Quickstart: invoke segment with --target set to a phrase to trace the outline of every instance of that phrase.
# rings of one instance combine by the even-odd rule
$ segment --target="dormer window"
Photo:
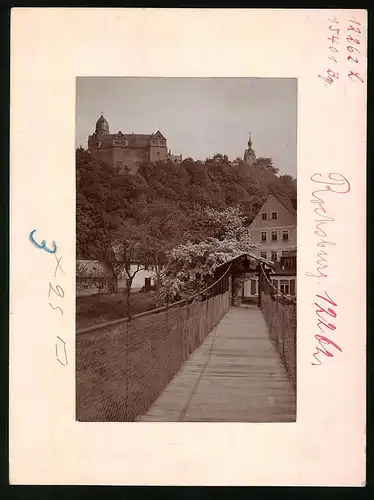
[[[262,220],[267,220],[267,213],[262,213]]]

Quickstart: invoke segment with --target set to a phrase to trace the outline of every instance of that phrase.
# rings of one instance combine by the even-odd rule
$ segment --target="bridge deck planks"
[[[185,421],[192,422],[204,421],[211,422],[290,422],[296,421],[296,392],[275,348],[270,339],[262,312],[255,306],[232,307],[218,325],[208,336],[204,342],[190,357],[149,410],[147,414],[138,418],[138,421],[171,422]]]

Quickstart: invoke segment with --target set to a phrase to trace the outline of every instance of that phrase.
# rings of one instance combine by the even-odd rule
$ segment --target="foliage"
[[[254,251],[247,228],[270,193],[274,194],[283,204],[296,209],[296,180],[288,175],[277,175],[278,171],[270,158],[258,158],[252,166],[248,166],[239,158],[231,162],[225,154],[216,154],[202,162],[187,158],[179,166],[170,161],[151,164],[143,161],[135,175],[127,171],[119,172],[104,162],[95,160],[88,151],[79,148],[76,152],[76,193],[77,258],[98,260],[106,266],[114,291],[119,277],[124,274],[131,281],[133,272],[129,265],[130,261],[134,260],[154,269],[159,283],[162,279],[168,281],[170,286],[163,285],[163,291],[173,297],[183,293],[182,288],[195,290],[205,272],[211,272],[217,265],[243,251]],[[198,272],[192,271],[196,263]]]
[[[213,277],[218,266],[242,254],[247,253],[254,256],[258,255],[258,249],[251,239],[248,227],[244,226],[244,218],[240,213],[239,209],[231,207],[222,212],[209,208],[205,210],[205,222],[202,215],[199,221],[199,230],[194,233],[194,241],[189,240],[179,245],[168,253],[168,263],[162,274],[162,284],[157,297],[158,303],[169,302],[192,295],[205,288],[208,277]]]

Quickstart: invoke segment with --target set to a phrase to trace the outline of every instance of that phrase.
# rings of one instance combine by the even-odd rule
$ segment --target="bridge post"
[[[261,308],[261,301],[262,283],[262,276],[261,267],[262,266],[258,265],[256,271],[257,269],[258,275],[258,307]]]

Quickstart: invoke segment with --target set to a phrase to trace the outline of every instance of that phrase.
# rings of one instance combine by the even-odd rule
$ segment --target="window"
[[[272,213],[272,219],[275,220],[277,219],[277,212],[275,211],[273,212]]]
[[[288,241],[289,237],[288,232],[288,230],[284,230],[283,233],[283,239],[284,241]]]
[[[272,262],[277,261],[277,253],[276,251],[272,251],[271,254],[271,260],[274,261]]]
[[[292,268],[293,266],[293,259],[291,258],[286,258],[288,259],[284,259],[284,267],[287,268]]]
[[[252,279],[251,280],[251,295],[256,295],[256,280]]]
[[[277,241],[277,231],[272,231],[271,236],[272,241]]]
[[[289,294],[289,284],[288,280],[280,280],[280,290],[282,294],[287,295]]]
[[[272,283],[274,287],[278,290],[278,280],[272,280]]]
[[[267,213],[262,213],[262,220],[267,220]]]
[[[261,252],[261,257],[265,259],[267,259],[267,253],[265,252]]]
[[[121,169],[123,165],[123,162],[121,161],[116,161],[116,169]]]
[[[160,154],[160,152],[157,152],[158,157]]]
[[[261,241],[266,242],[267,240],[267,233],[265,232],[261,232]]]
[[[294,296],[295,296],[295,280],[293,279],[291,280],[290,281],[290,294]]]

